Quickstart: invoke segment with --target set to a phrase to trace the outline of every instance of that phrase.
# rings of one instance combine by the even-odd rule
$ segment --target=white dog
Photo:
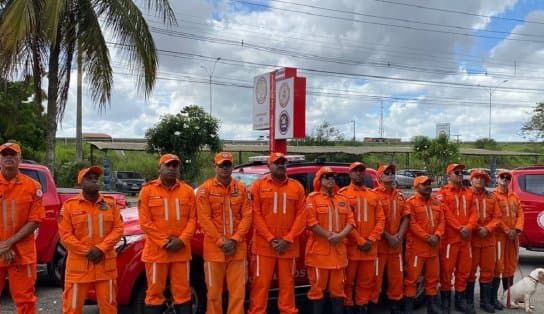
[[[524,308],[526,313],[532,312],[534,307],[530,303],[531,298],[535,292],[539,283],[544,285],[544,268],[537,268],[532,271],[528,276],[526,276],[509,288],[509,294],[507,290],[503,295],[502,302],[505,307],[507,307],[508,295],[510,295],[510,308]],[[524,304],[519,304],[521,300]]]

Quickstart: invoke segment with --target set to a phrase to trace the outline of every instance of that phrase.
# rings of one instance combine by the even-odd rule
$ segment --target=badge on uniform
[[[108,208],[108,207],[105,201],[101,200],[103,201],[98,202],[99,206],[99,209],[103,211],[107,210]]]
[[[232,193],[231,194],[232,197],[237,197],[239,196],[239,192],[237,188],[235,186],[234,189]]]

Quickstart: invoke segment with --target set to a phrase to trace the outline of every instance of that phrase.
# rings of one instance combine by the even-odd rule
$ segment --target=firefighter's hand
[[[274,248],[278,253],[282,253],[286,251],[289,247],[289,242],[283,239],[276,239],[272,241],[276,243],[275,244]]]
[[[332,233],[328,238],[328,240],[331,244],[336,245],[340,243],[344,238],[340,233],[332,232]]]
[[[372,249],[373,243],[371,240],[367,240],[363,245],[359,246],[359,250],[362,250],[360,251],[366,252]]]
[[[468,228],[463,226],[460,230],[460,236],[464,239],[469,239],[470,233],[469,229]]]
[[[512,230],[508,233],[508,237],[510,240],[514,240],[517,236],[518,232],[517,234],[517,230],[514,229]]]
[[[427,240],[429,244],[433,247],[437,246],[439,242],[439,237],[435,235],[431,235],[428,239],[429,240]]]
[[[478,235],[483,238],[487,236],[489,233],[489,232],[486,228],[482,227],[481,226],[478,230]]]
[[[104,257],[104,253],[98,248],[94,246],[88,251],[88,252],[86,256],[89,261],[95,264],[99,263],[103,258]]]
[[[7,241],[0,241],[0,256],[1,256],[5,253],[10,251],[12,246],[11,242],[6,240]]]
[[[387,240],[390,247],[392,248],[396,248],[400,246],[402,242],[401,236],[397,235],[384,234]]]
[[[221,248],[226,256],[233,256],[236,250],[236,241],[231,239],[226,239],[222,245],[221,244]]]
[[[14,263],[15,261],[15,257],[16,255],[14,251],[13,250],[9,250],[0,256],[5,262],[6,264],[10,265]]]
[[[180,250],[185,246],[183,242],[179,238],[172,236],[168,237],[169,241],[164,248],[169,252],[176,252]]]

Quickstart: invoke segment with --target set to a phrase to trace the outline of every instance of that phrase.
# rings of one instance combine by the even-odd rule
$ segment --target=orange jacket
[[[501,232],[507,234],[513,229],[520,231],[523,231],[524,225],[524,213],[521,207],[519,198],[516,193],[509,190],[504,192],[496,188],[493,192],[498,203],[500,208],[502,217],[501,222],[499,226],[494,232]]]
[[[226,260],[225,254],[220,247],[224,242],[225,239],[231,239],[237,242],[235,254],[227,259],[232,260],[244,260],[247,256],[247,252],[246,235],[251,227],[252,213],[244,184],[237,180],[232,179],[229,185],[225,186],[215,178],[206,181],[198,188],[197,197],[197,213],[199,222],[204,234],[204,260],[208,261],[221,262]]]
[[[418,256],[425,257],[431,257],[438,256],[439,252],[439,245],[431,246],[427,241],[433,234],[441,238],[445,231],[445,219],[444,215],[445,207],[438,199],[432,197],[428,200],[424,200],[421,194],[417,193],[407,200],[406,204],[411,213],[409,227],[406,238],[406,250]]]
[[[20,173],[8,182],[0,172],[0,200],[2,213],[0,215],[0,241],[4,241],[10,238],[22,228],[27,222],[40,222],[45,216],[45,210],[42,203],[42,192],[40,184],[34,180]],[[37,258],[34,233],[32,233],[15,244],[12,248],[16,255],[15,260],[15,264],[23,265],[36,263]],[[4,260],[0,258],[0,267],[8,266]]]
[[[88,201],[81,194],[68,200],[64,203],[59,216],[58,230],[62,243],[66,248],[68,252],[66,268],[66,282],[92,282],[117,278],[116,255],[114,248],[123,235],[123,223],[120,212],[113,197],[100,195],[95,203]],[[95,265],[87,259],[86,255],[93,246],[99,248],[104,254],[104,259]]]
[[[461,227],[465,227],[472,231],[477,224],[478,216],[473,206],[472,191],[468,188],[462,186],[460,190],[451,183],[450,184],[441,188],[436,197],[445,205],[446,205],[444,213],[446,221],[446,227],[445,234],[442,240],[443,243],[469,243],[470,239],[463,239],[460,234]]]
[[[347,198],[352,209],[355,222],[354,228],[348,236],[347,247],[349,260],[374,260],[377,256],[378,241],[383,233],[385,224],[385,218],[383,209],[377,193],[367,188],[351,184],[339,190],[338,194]],[[368,240],[373,242],[371,250],[364,252],[359,250],[358,246],[362,245]]]
[[[320,192],[313,192],[308,195],[306,202],[306,207],[308,211],[307,227],[312,227],[319,224],[324,230],[337,233],[342,231],[348,223],[355,227],[355,220],[347,198],[339,194],[335,195],[331,198],[328,194]],[[312,232],[309,236],[306,247],[305,262],[307,266],[328,269],[338,269],[346,267],[348,263],[346,244],[347,239],[335,246],[331,245],[328,240]]]
[[[394,188],[390,193],[382,184],[374,189],[380,200],[383,210],[385,218],[385,226],[384,231],[393,235],[398,233],[401,223],[402,218],[411,214],[406,206],[404,196],[400,190]],[[402,250],[402,246],[395,248],[391,248],[387,240],[382,237],[379,242],[378,247],[378,253],[393,254],[399,254]]]
[[[303,187],[298,181],[289,178],[280,183],[272,179],[271,175],[267,175],[253,183],[251,190],[252,205],[253,211],[254,232],[252,240],[252,251],[254,254],[267,256],[276,256],[286,258],[298,257],[300,252],[298,235],[304,231],[306,222],[306,210],[304,204],[305,193]],[[276,238],[281,238],[291,243],[288,249],[280,255],[271,246],[269,242]]]
[[[196,226],[195,212],[196,208],[194,192],[190,186],[183,182],[178,180],[174,186],[169,188],[162,184],[160,178],[149,182],[142,188],[139,197],[139,205],[138,207],[140,224],[147,237],[142,255],[142,262],[154,262],[165,263],[191,260],[191,242]],[[176,252],[168,252],[164,247],[168,242],[168,236],[178,237],[184,243],[184,247],[180,250]]]
[[[477,226],[473,231],[472,238],[472,246],[481,247],[494,246],[495,244],[494,232],[501,222],[501,215],[499,205],[493,193],[489,192],[485,190],[480,193],[476,193],[473,189],[472,191],[473,195],[474,207],[478,217]],[[483,238],[478,235],[478,227],[480,226],[485,228],[490,232],[487,236]]]

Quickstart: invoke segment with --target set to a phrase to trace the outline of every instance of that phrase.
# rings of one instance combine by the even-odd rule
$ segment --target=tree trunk
[[[82,129],[82,77],[83,73],[82,66],[82,59],[80,45],[78,39],[77,60],[77,93],[76,116],[76,161],[80,163],[83,159]]]
[[[49,81],[48,88],[47,120],[46,131],[46,148],[45,163],[53,175],[55,174],[55,154],[56,142],[57,120],[57,116],[58,110],[57,106],[58,96],[58,77],[59,65],[60,43],[58,39],[56,43],[52,43],[50,51],[49,62],[49,70],[48,77]],[[60,38],[60,29],[58,33],[56,38]]]

